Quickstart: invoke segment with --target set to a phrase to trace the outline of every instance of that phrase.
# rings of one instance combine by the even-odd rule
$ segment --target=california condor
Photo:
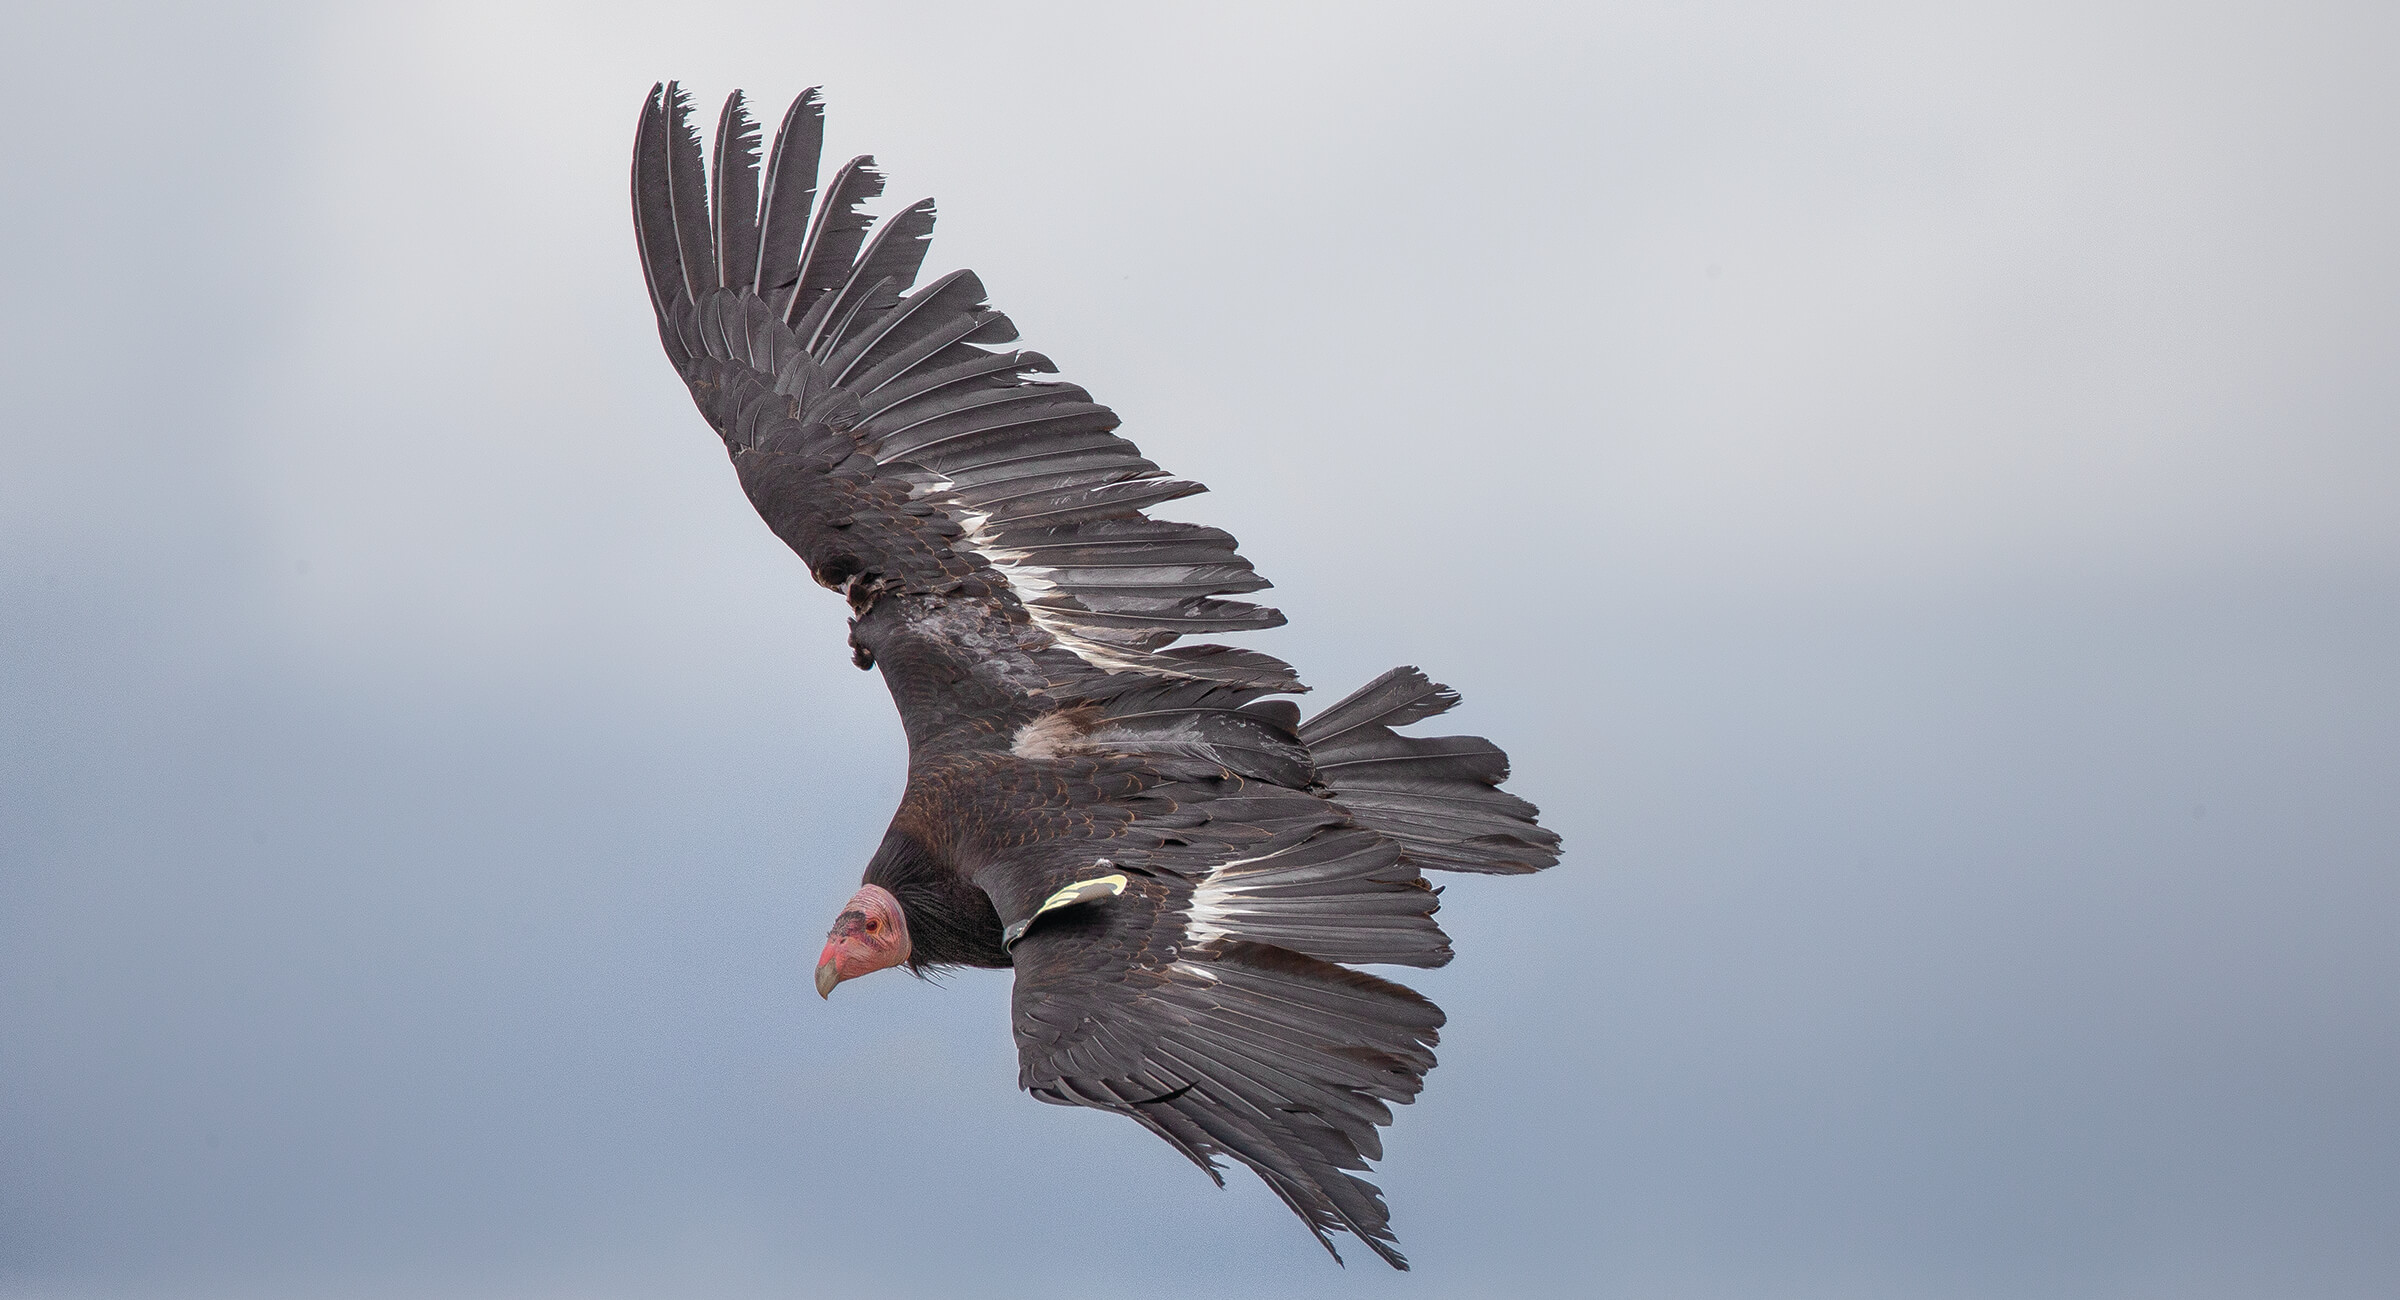
[[[1507,758],[1479,737],[1403,737],[1393,729],[1443,713],[1459,698],[1413,668],[1396,668],[1308,720],[1283,696],[1305,690],[1287,664],[1245,648],[1172,645],[1186,634],[1259,630],[1284,622],[1275,609],[1223,598],[1267,587],[1224,531],[1148,517],[1146,508],[1203,490],[1166,474],[1115,433],[1118,418],[1028,350],[967,270],[916,283],[935,215],[928,199],[873,224],[860,208],[884,187],[870,157],[853,158],[819,186],[822,107],[813,89],[792,102],[760,174],[760,134],[737,91],[726,101],[707,163],[684,90],[655,86],[639,118],[631,180],[637,242],[664,346],[765,522],[850,609],[854,661],[881,668],[910,742],[907,792],[857,891],[836,918],[816,970],[818,991],[888,966],[1012,968],[1021,1086],[1043,1101],[1114,1111],[1144,1125],[1219,1180],[1218,1155],[1248,1164],[1333,1251],[1329,1231],[1346,1230],[1403,1269],[1379,1190],[1351,1172],[1382,1156],[1378,1127],[1422,1089],[1444,1013],[1416,992],[1351,965],[1440,966],[1452,956],[1424,870],[1525,874],[1554,864],[1560,844],[1527,802],[1500,790]]]

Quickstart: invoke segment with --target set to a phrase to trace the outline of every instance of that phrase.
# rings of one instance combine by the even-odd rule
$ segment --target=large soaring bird
[[[1525,801],[1501,791],[1506,756],[1482,738],[1401,736],[1394,729],[1442,713],[1459,698],[1412,668],[1395,669],[1309,719],[1279,696],[1305,690],[1284,662],[1218,644],[1170,648],[1182,635],[1277,627],[1279,612],[1222,596],[1267,587],[1223,531],[1148,517],[1145,509],[1203,490],[1165,474],[1114,431],[1119,419],[1027,350],[966,270],[917,283],[935,208],[923,200],[873,225],[860,208],[883,189],[871,158],[852,159],[819,186],[822,109],[813,90],[791,104],[760,174],[759,134],[738,91],[726,101],[707,163],[684,90],[654,87],[640,117],[631,179],[638,246],[666,352],[726,447],[748,500],[819,582],[847,599],[855,663],[881,668],[910,742],[907,791],[857,890],[836,918],[816,972],[818,991],[887,966],[1011,968],[1021,1085],[1040,1100],[1116,1112],[1144,1125],[1220,1181],[1218,1155],[1248,1164],[1332,1251],[1331,1230],[1347,1230],[1403,1269],[1379,1190],[1351,1173],[1382,1155],[1378,1127],[1421,1090],[1444,1014],[1411,989],[1350,967],[1443,965],[1452,955],[1425,872],[1526,873],[1555,863],[1559,842]]]

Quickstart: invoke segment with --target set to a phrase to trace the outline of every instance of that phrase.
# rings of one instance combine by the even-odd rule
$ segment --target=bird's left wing
[[[818,186],[823,113],[812,90],[792,103],[760,173],[760,135],[736,92],[722,112],[709,165],[684,92],[671,83],[653,90],[640,115],[632,174],[637,241],[663,344],[702,411],[724,439],[750,501],[821,583],[844,593],[861,620],[852,637],[862,665],[880,658],[917,751],[964,733],[1014,729],[1039,711],[1026,701],[1083,698],[1100,678],[1212,681],[1252,692],[1301,689],[1287,666],[1259,653],[1213,646],[1165,648],[1184,634],[1271,628],[1283,620],[1274,609],[1216,597],[1267,586],[1220,530],[1146,517],[1144,507],[1201,492],[1201,485],[1168,477],[1114,430],[1117,417],[1075,385],[1027,378],[1054,369],[1039,353],[1001,349],[1016,335],[970,271],[916,283],[935,215],[930,199],[906,207],[873,229],[859,206],[883,190],[871,157],[851,160]]]

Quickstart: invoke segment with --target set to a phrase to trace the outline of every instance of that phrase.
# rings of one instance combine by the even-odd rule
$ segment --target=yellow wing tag
[[[1070,884],[1054,892],[1027,918],[1008,927],[1003,934],[1004,947],[1013,946],[1040,916],[1050,911],[1121,894],[1127,886],[1127,876],[1114,873]]]

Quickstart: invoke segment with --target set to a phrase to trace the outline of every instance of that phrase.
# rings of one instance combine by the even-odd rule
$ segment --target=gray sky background
[[[2400,22],[2382,5],[1567,6],[1489,11],[818,5],[13,8],[0,482],[0,1294],[23,1297],[857,1295],[2387,1296],[2400,1278],[2400,196]],[[1454,884],[1444,912],[1462,957],[1415,980],[1453,1015],[1427,1096],[1399,1119],[1380,1175],[1416,1273],[1333,1265],[1246,1173],[1222,1193],[1135,1126],[1018,1095],[1001,976],[866,980],[820,1005],[806,967],[899,795],[904,749],[879,680],[847,666],[838,607],[762,529],[657,347],[629,236],[624,160],[642,92],[665,76],[767,105],[822,82],[834,155],[877,153],[899,200],[943,200],[931,267],[976,266],[1002,306],[1160,462],[1218,489],[1177,511],[1236,531],[1294,624],[1260,639],[1330,696],[1399,661],[1455,684],[1570,848],[1546,877]]]

